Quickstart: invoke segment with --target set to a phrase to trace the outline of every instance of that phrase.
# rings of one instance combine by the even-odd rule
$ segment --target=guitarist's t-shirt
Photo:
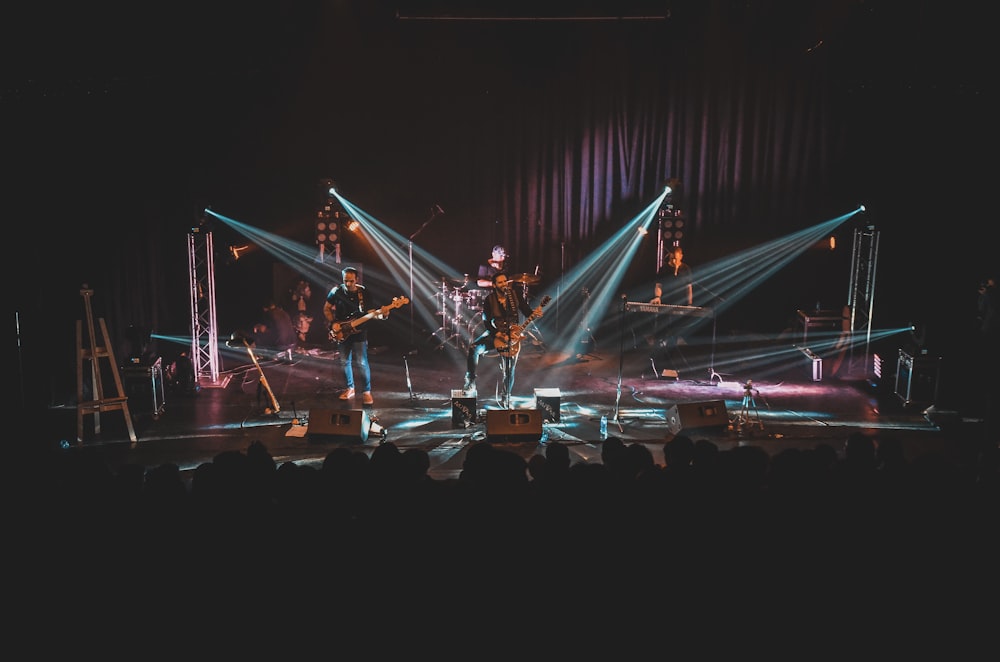
[[[364,286],[358,285],[353,293],[342,285],[338,285],[328,294],[327,301],[334,307],[334,321],[341,322],[357,318],[363,315],[368,307],[372,309],[373,305],[368,296]],[[353,333],[356,340],[367,340],[367,327],[360,326]]]

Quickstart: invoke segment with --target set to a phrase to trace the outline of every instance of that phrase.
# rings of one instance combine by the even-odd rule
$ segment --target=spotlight
[[[360,223],[355,219],[351,219],[347,225],[347,229],[352,232],[357,232],[360,227]]]
[[[859,205],[859,211],[862,213],[866,212],[866,207],[863,203]]]
[[[665,194],[668,199],[674,194],[678,192],[680,188],[681,182],[678,178],[671,178],[666,181],[664,191]]]

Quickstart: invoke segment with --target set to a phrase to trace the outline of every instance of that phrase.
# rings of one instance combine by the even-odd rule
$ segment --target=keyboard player
[[[657,272],[654,288],[654,295],[649,303],[689,306],[693,306],[693,271],[689,264],[683,261],[684,253],[681,247],[675,244],[668,249],[664,266]],[[677,363],[687,364],[686,360],[677,348],[678,340],[691,323],[690,319],[668,316],[661,320],[658,314],[653,324],[652,343],[655,348],[653,358],[669,364],[677,371],[682,367]]]
[[[674,245],[668,251],[664,265],[657,274],[657,280],[654,287],[654,295],[649,303],[693,306],[693,273],[691,267],[683,261],[683,251],[679,245]]]

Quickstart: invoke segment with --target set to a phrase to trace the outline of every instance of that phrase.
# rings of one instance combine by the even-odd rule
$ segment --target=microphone
[[[434,209],[438,214],[442,215],[445,213],[443,209],[438,205],[436,204],[434,208]]]

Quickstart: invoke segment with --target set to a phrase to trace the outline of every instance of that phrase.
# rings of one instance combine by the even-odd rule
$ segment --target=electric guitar
[[[541,315],[542,309],[550,302],[551,297],[546,295],[542,299],[539,306],[526,318],[522,324],[511,325],[508,334],[501,331],[497,332],[494,339],[494,347],[501,356],[511,358],[517,356],[519,352],[522,335],[528,325]]]
[[[377,317],[382,318],[392,309],[398,308],[409,303],[408,297],[394,297],[391,303],[384,306],[379,309],[374,309],[359,317],[348,320],[336,321],[332,323],[329,333],[330,340],[340,343],[353,334],[360,332],[359,327],[370,319]]]

